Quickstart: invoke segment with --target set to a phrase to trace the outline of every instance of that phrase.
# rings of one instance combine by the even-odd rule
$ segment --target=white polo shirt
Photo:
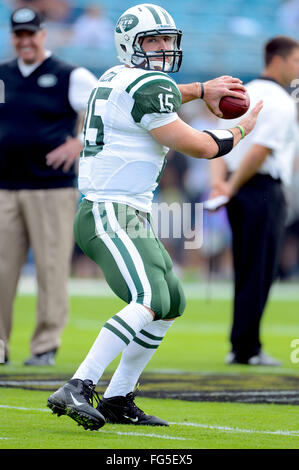
[[[280,178],[285,185],[289,185],[291,181],[293,162],[298,143],[298,132],[297,111],[295,102],[285,89],[276,82],[270,79],[264,79],[260,78],[247,83],[246,88],[250,97],[250,110],[261,98],[263,101],[263,108],[258,117],[256,125],[252,132],[247,136],[228,154],[223,157],[226,163],[229,173],[235,171],[249,150],[255,143],[271,149],[271,151],[260,168],[258,173],[271,175],[275,180]],[[242,118],[235,120],[220,120],[220,128],[231,128],[238,124]]]

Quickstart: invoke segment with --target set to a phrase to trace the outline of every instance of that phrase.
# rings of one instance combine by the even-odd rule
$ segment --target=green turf
[[[224,358],[229,349],[229,333],[231,313],[231,302],[224,300],[214,300],[207,302],[200,300],[189,300],[184,315],[176,321],[167,334],[158,351],[153,357],[148,367],[150,370],[170,369],[190,371],[206,371],[228,372],[232,370],[224,364]],[[70,317],[62,339],[62,346],[57,357],[56,371],[61,372],[72,373],[85,356],[103,324],[125,304],[114,298],[104,298],[72,297],[70,301]],[[262,325],[262,340],[268,353],[272,354],[283,361],[284,367],[277,372],[281,373],[290,372],[299,373],[299,364],[293,364],[290,359],[292,349],[290,345],[293,338],[299,338],[298,323],[298,302],[292,302],[274,301],[269,303]],[[34,311],[36,300],[31,296],[20,296],[16,299],[15,306],[14,324],[11,341],[11,362],[10,371],[25,371],[22,362],[30,353],[29,347],[30,339],[34,327],[35,317]],[[233,371],[249,371],[247,366],[234,366]],[[274,368],[254,368],[266,372]],[[117,361],[115,361],[107,370],[113,370]],[[32,369],[27,366],[26,370]]]
[[[150,428],[146,426],[106,425],[97,432],[85,431],[65,415],[59,418],[46,411],[45,404],[48,394],[44,392],[38,392],[7,389],[0,389],[1,402],[10,408],[0,408],[1,412],[0,439],[0,448],[32,449],[33,448],[48,449],[52,448],[105,449],[221,449],[229,448],[240,449],[269,449],[282,448],[287,449],[298,448],[299,437],[298,412],[296,407],[288,406],[272,405],[259,405],[207,403],[193,403],[169,400],[138,399],[137,403],[154,413],[169,420],[173,424],[169,427]],[[21,407],[25,409],[18,410],[13,407]],[[297,431],[296,436],[292,435],[292,431]],[[200,426],[195,428],[194,423]]]
[[[105,425],[99,432],[85,431],[67,417],[52,416],[45,406],[49,392],[0,388],[0,449],[52,449],[56,448],[97,449],[299,449],[299,407],[289,405],[189,402],[178,400],[165,400],[140,397],[136,402],[148,412],[155,414],[173,423],[169,428],[153,428],[138,426]],[[262,338],[267,351],[283,361],[283,367],[279,369],[262,367],[228,366],[224,364],[224,358],[229,348],[228,340],[231,310],[231,303],[223,300],[215,300],[208,302],[201,300],[189,300],[184,316],[175,322],[145,371],[181,371],[220,374],[253,374],[256,378],[270,374],[299,376],[299,364],[293,364],[290,359],[292,339],[299,338],[297,302],[270,301],[263,321]],[[57,364],[50,368],[24,367],[21,362],[29,356],[29,343],[35,320],[35,299],[30,296],[18,296],[15,303],[14,327],[11,342],[11,365],[0,367],[0,373],[8,377],[12,374],[54,373],[70,376],[85,356],[103,323],[124,305],[114,298],[86,298],[74,297],[70,299],[70,317],[62,339],[62,346],[57,356]],[[111,374],[117,362],[115,361],[106,371]],[[20,411],[16,407],[25,408]]]

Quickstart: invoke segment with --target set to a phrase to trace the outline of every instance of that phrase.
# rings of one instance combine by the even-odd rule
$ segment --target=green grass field
[[[282,368],[237,366],[224,365],[224,358],[229,349],[228,337],[230,324],[231,304],[228,300],[189,299],[185,315],[174,323],[140,380],[141,396],[136,399],[138,405],[149,413],[158,415],[171,423],[170,427],[152,428],[144,426],[106,425],[97,432],[85,431],[69,418],[64,416],[57,418],[45,407],[48,395],[58,387],[44,380],[68,379],[83,359],[104,322],[122,307],[122,302],[112,297],[87,297],[71,296],[70,301],[70,317],[62,339],[62,344],[54,367],[35,368],[21,365],[30,353],[29,343],[35,320],[35,296],[19,295],[15,303],[14,325],[11,343],[11,361],[9,365],[0,367],[0,448],[5,449],[299,449],[299,405],[284,404],[195,401],[172,399],[151,398],[151,394],[171,390],[183,392],[204,391],[210,392],[223,390],[240,391],[289,390],[292,394],[299,382],[299,363],[291,363],[291,340],[299,338],[298,323],[298,300],[270,300],[263,322],[262,337],[266,351],[284,362]],[[109,366],[97,388],[99,392],[103,391],[119,359]],[[39,380],[41,385],[33,387],[23,382],[22,388],[16,381],[23,380]],[[8,380],[11,387],[4,386]]]

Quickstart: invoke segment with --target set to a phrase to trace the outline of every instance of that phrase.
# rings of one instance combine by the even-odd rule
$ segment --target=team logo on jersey
[[[57,78],[55,75],[51,74],[43,74],[45,75],[41,75],[38,79],[37,82],[39,86],[44,88],[51,87],[55,86],[57,82]]]
[[[32,21],[35,17],[35,15],[33,11],[26,8],[23,8],[15,13],[13,17],[13,21],[19,23],[26,23]]]
[[[120,28],[121,25],[122,29],[126,32],[129,31],[135,27],[138,23],[139,22],[138,18],[135,15],[129,14],[122,16],[119,20],[116,26],[116,31],[117,33],[121,33],[122,32]]]

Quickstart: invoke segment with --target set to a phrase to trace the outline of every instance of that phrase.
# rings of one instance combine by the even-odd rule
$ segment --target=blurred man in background
[[[76,173],[75,162],[82,148],[82,142],[78,136],[89,95],[97,80],[87,69],[72,66],[55,58],[44,46],[46,35],[41,14],[30,8],[19,8],[11,14],[12,42],[18,57],[0,65],[0,78],[5,84],[5,103],[0,106],[0,223],[0,336],[5,345],[5,363],[9,360],[9,340],[11,331],[13,303],[21,269],[26,260],[29,248],[32,247],[37,273],[38,295],[36,327],[31,342],[32,356],[26,361],[25,365],[54,365],[56,352],[60,345],[60,335],[67,321],[68,307],[67,282],[73,245],[73,220],[77,204]]]
[[[279,366],[281,362],[268,355],[262,350],[260,338],[260,325],[270,289],[276,275],[286,216],[286,204],[283,187],[290,183],[293,161],[295,155],[298,129],[296,104],[285,89],[299,74],[299,43],[291,38],[279,36],[272,39],[265,46],[265,68],[261,76],[247,85],[252,107],[259,99],[263,99],[264,105],[255,128],[248,138],[229,154],[229,158],[217,159],[211,163],[212,196],[224,195],[229,198],[227,210],[233,237],[233,260],[235,280],[234,311],[231,339],[232,350],[227,357],[227,364],[242,363],[240,364]]]

